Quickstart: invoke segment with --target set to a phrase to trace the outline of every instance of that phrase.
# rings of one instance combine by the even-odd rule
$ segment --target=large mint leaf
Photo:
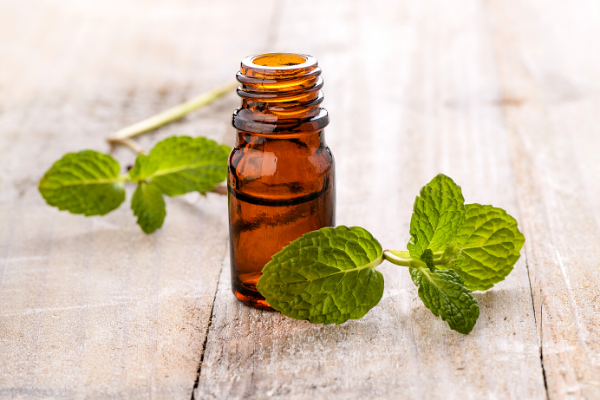
[[[464,278],[466,286],[472,290],[486,290],[504,279],[512,270],[520,255],[520,251],[523,246],[525,239],[518,228],[516,220],[502,209],[488,205],[468,204],[466,208],[466,218],[464,223],[458,231],[455,237],[456,243],[462,250],[457,259],[450,264],[451,268]]]
[[[444,271],[438,270],[432,272],[424,268],[419,269],[415,268],[410,268],[411,277],[415,284],[419,287],[418,293],[425,306],[431,310],[433,314],[440,317],[449,324],[450,328],[464,334],[468,334],[473,328],[479,316],[479,309],[477,301],[473,296],[470,290],[465,287],[463,279],[453,271]]]
[[[171,196],[181,195],[193,191],[204,193],[211,190],[219,183],[225,180],[227,176],[227,161],[230,150],[227,146],[219,144],[212,140],[201,137],[193,138],[187,136],[169,137],[155,145],[148,155],[139,155],[134,166],[130,172],[131,179],[135,181],[150,180],[165,194]]]
[[[381,244],[364,228],[339,226],[335,228],[324,228],[304,235],[273,256],[272,260],[264,267],[262,276],[258,282],[257,288],[271,306],[285,315],[296,319],[307,320],[313,323],[340,324],[350,319],[360,319],[373,307],[378,304],[382,296],[384,284],[383,276],[374,268],[383,261],[383,252]]]
[[[108,155],[89,150],[76,153],[68,153],[55,163],[46,173],[39,183],[39,191],[48,204],[75,214],[83,214],[87,216],[98,215],[104,215],[118,207],[125,200],[125,193],[122,181],[119,177],[120,166],[116,160]]]
[[[145,233],[150,234],[162,226],[166,213],[165,203],[160,189],[153,183],[140,182],[132,198],[131,205],[134,214],[137,218],[137,222]]]
[[[463,222],[465,213],[464,202],[460,187],[450,178],[442,174],[438,174],[434,179],[421,189],[420,194],[415,200],[410,226],[411,238],[407,247],[412,258],[419,259],[426,248],[435,252],[442,250],[453,237]]]

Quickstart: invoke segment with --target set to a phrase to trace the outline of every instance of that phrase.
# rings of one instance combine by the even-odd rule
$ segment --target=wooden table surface
[[[600,3],[594,0],[314,1],[102,0],[0,1],[0,398],[305,399],[600,399],[600,23]],[[232,82],[243,56],[269,51],[291,51],[315,55],[323,69],[325,105],[332,120],[325,133],[337,163],[337,223],[367,227],[387,248],[405,247],[412,205],[419,188],[440,171],[451,176],[462,186],[467,201],[498,205],[516,217],[527,241],[513,273],[490,291],[476,293],[482,314],[470,335],[457,334],[424,307],[406,270],[387,263],[381,267],[386,283],[383,299],[365,318],[338,326],[315,325],[243,306],[231,293],[228,248],[227,206],[224,196],[191,194],[168,199],[165,226],[152,235],[142,234],[127,203],[106,217],[78,217],[45,205],[36,184],[52,163],[67,152],[88,149],[110,152],[104,138],[114,131],[217,86]],[[232,112],[241,102],[233,92],[185,119],[137,140],[147,150],[160,139],[176,134],[205,136],[233,145]],[[134,154],[122,147],[112,153],[124,166],[133,163]]]

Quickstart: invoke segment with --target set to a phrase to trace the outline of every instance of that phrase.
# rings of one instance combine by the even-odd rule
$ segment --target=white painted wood
[[[517,175],[516,186],[518,202],[524,222],[524,233],[527,238],[526,249],[536,316],[548,386],[548,396],[553,399],[600,399],[600,315],[598,311],[600,251],[600,228],[597,217],[597,200],[587,194],[598,189],[598,174],[582,176],[582,166],[574,144],[592,146],[597,143],[597,129],[588,123],[598,115],[598,73],[590,74],[587,59],[598,66],[598,56],[588,52],[587,46],[597,40],[598,28],[594,22],[600,14],[597,4],[578,2],[567,7],[559,2],[543,2],[528,1],[523,4],[515,2],[512,7],[496,2],[490,3],[498,66],[503,92],[507,128],[512,144],[512,162]],[[586,156],[582,163],[591,169],[590,159]],[[593,164],[597,171],[599,159],[596,155]],[[587,29],[594,27],[596,35]]]
[[[255,30],[256,44],[250,47],[237,41],[232,28],[239,16],[235,2],[182,2],[60,1],[35,1],[22,2],[0,1],[0,237],[0,398],[146,398],[189,399],[196,379],[223,257],[227,251],[227,205],[224,197],[211,194],[204,198],[196,194],[167,200],[167,217],[163,228],[149,237],[138,228],[127,201],[119,210],[104,217],[85,218],[58,211],[46,205],[37,190],[37,182],[52,163],[66,153],[88,148],[109,152],[104,138],[116,129],[156,113],[204,91],[233,80],[239,61],[247,52],[262,52],[267,35],[270,12],[248,12],[266,25]],[[202,135],[232,144],[231,111],[239,102],[234,93],[177,123],[138,140],[147,150],[160,139],[175,134]],[[125,168],[135,157],[125,148],[113,152]],[[227,45],[213,38],[228,37]]]
[[[269,2],[253,5],[232,1],[131,2],[66,0],[17,2],[0,0],[0,398],[190,398],[203,357],[195,398],[329,398],[594,399],[600,397],[598,283],[600,201],[597,118],[600,62],[597,52],[599,5],[592,1],[423,1],[377,2],[347,1]],[[517,218],[528,240],[521,259],[507,280],[486,293],[476,293],[482,312],[474,331],[466,336],[453,332],[422,305],[406,270],[388,264],[380,267],[387,283],[383,300],[364,319],[339,326],[318,326],[243,306],[231,295],[227,254],[227,214],[222,196],[169,198],[165,227],[149,237],[139,231],[127,203],[107,217],[86,218],[58,212],[44,204],[35,187],[43,172],[64,153],[89,148],[108,152],[104,137],[119,128],[153,114],[201,92],[232,80],[242,58],[248,54],[280,50],[316,55],[324,71],[326,103],[332,122],[325,132],[337,160],[338,224],[365,226],[388,248],[403,248],[407,242],[410,211],[417,190],[439,171],[449,174],[461,185],[468,202],[490,203],[504,208]],[[233,94],[181,121],[138,139],[146,149],[160,139],[175,134],[203,135],[232,144],[231,112],[240,102]],[[124,167],[135,159],[125,148],[113,152]]]
[[[325,105],[333,119],[325,134],[337,161],[338,201],[338,223],[365,226],[382,242],[384,248],[406,248],[412,203],[420,187],[440,171],[449,174],[463,186],[467,200],[496,204],[518,217],[509,139],[504,129],[504,117],[497,103],[501,96],[491,38],[485,21],[486,11],[479,2],[463,1],[459,3],[417,2],[385,5],[341,2],[320,9],[324,14],[312,14],[318,3],[304,3],[304,13],[290,1],[282,8],[282,18],[293,21],[280,29],[277,44],[287,49],[298,41],[304,26],[317,23],[325,34],[302,39],[307,52],[318,55],[325,79]],[[228,269],[222,272],[196,398],[278,398],[287,399],[340,398],[476,399],[487,398],[542,399],[546,396],[525,258],[506,281],[486,293],[476,293],[482,312],[474,331],[466,336],[452,331],[423,306],[406,269],[388,264],[381,267],[386,282],[383,300],[365,318],[338,326],[315,326],[270,312],[252,310],[236,302],[230,294]]]

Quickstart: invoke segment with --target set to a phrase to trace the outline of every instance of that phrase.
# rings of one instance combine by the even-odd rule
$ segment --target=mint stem
[[[238,83],[232,83],[213,89],[190,100],[151,117],[117,131],[106,139],[109,144],[114,145],[122,145],[127,147],[137,154],[144,154],[144,149],[134,141],[131,138],[153,130],[177,120],[188,114],[188,113],[208,104],[236,88]],[[209,191],[222,195],[227,195],[227,186],[220,185]],[[126,177],[123,181],[130,181]]]
[[[411,264],[416,260],[409,259],[405,259],[397,256],[395,253],[405,253],[403,252],[386,250],[384,250],[383,255],[386,260],[396,265],[409,267],[413,267],[415,265]]]
[[[414,259],[411,258],[408,251],[392,250],[384,250],[383,255],[386,260],[396,265],[410,267],[419,267],[417,268],[427,267],[426,263],[420,260]],[[434,260],[434,265],[440,265],[446,264],[453,260],[453,258],[439,258]],[[433,256],[441,256],[444,252],[435,252]]]
[[[133,142],[125,140],[158,128],[177,120],[185,116],[190,112],[210,103],[216,99],[232,91],[239,84],[229,84],[213,89],[190,100],[151,117],[119,130],[106,139],[111,144],[118,144],[127,146],[136,152],[140,154],[140,148],[131,144]]]
[[[132,139],[126,138],[108,138],[110,139],[106,139],[113,145],[117,145],[117,144],[126,146],[127,147],[137,154],[142,154],[145,152],[143,148],[134,141]]]
[[[391,250],[385,250],[397,257],[403,259],[411,259],[411,257],[409,251]]]

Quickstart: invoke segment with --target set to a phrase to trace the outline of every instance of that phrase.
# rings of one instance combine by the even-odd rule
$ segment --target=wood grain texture
[[[363,226],[376,236],[385,248],[406,248],[411,206],[420,187],[440,171],[448,174],[462,184],[467,201],[495,204],[518,216],[510,149],[501,107],[497,104],[502,92],[494,68],[494,53],[484,20],[486,11],[479,2],[465,1],[444,6],[437,2],[417,2],[383,5],[341,2],[330,5],[315,21],[310,2],[305,9],[286,2],[280,18],[293,20],[279,31],[277,45],[290,48],[308,23],[318,24],[326,35],[303,39],[311,54],[318,54],[325,79],[325,104],[333,118],[325,133],[337,161],[338,223]],[[492,290],[476,294],[482,313],[473,333],[465,336],[452,331],[423,306],[406,269],[388,264],[381,267],[386,282],[383,300],[365,318],[338,326],[316,326],[286,318],[276,313],[247,309],[231,297],[226,268],[222,274],[195,399],[241,398],[365,398],[450,399],[513,398],[544,399],[546,395],[525,259],[520,260],[511,276]]]
[[[110,151],[103,139],[118,128],[154,114],[213,87],[232,81],[240,59],[249,52],[262,52],[267,37],[269,17],[256,16],[267,24],[256,32],[257,42],[253,48],[236,42],[230,32],[238,16],[234,3],[181,1],[174,5],[161,2],[1,1],[0,6],[0,253],[0,398],[146,398],[189,399],[195,382],[223,258],[227,250],[227,207],[224,197],[210,194],[205,198],[195,194],[167,200],[167,218],[162,229],[152,236],[142,234],[126,201],[119,210],[104,217],[85,218],[60,212],[46,205],[37,190],[37,182],[47,168],[66,152],[90,148],[101,151]],[[184,120],[138,140],[147,150],[159,139],[176,134],[201,135],[232,144],[231,111],[239,101],[233,93]],[[135,157],[123,148],[113,151],[124,169]],[[226,46],[212,39],[212,35],[231,38]],[[229,24],[213,24],[215,16]]]
[[[599,305],[600,174],[598,120],[600,109],[600,56],[593,50],[600,35],[600,6],[594,1],[487,0],[366,2],[362,1],[269,1],[254,5],[232,1],[27,1],[0,1],[0,398],[161,398],[176,399],[265,398],[590,399],[600,398],[600,312]],[[325,103],[332,120],[325,132],[337,162],[337,223],[364,226],[387,248],[406,248],[412,203],[420,187],[440,171],[455,178],[468,201],[500,206],[516,217],[528,241],[512,275],[489,291],[475,294],[482,312],[473,332],[465,336],[452,331],[423,306],[406,269],[389,264],[380,267],[386,283],[383,301],[362,319],[337,326],[321,326],[246,307],[231,295],[227,241],[227,210],[223,197],[190,195],[167,200],[166,225],[150,237],[141,233],[127,203],[109,216],[89,218],[59,212],[45,205],[35,186],[46,169],[64,153],[88,148],[109,152],[103,138],[116,130],[233,79],[243,56],[268,51],[294,51],[316,55],[323,70]],[[232,145],[231,112],[241,101],[233,93],[183,120],[137,139],[147,149],[162,138],[176,134],[203,135]],[[111,149],[124,168],[135,159],[127,149]]]
[[[588,59],[576,39],[585,40],[591,32],[579,31],[579,37],[571,32],[567,42],[561,35],[568,35],[572,27],[577,34],[579,22],[590,28],[587,18],[600,16],[598,6],[591,3],[577,2],[576,7],[530,1],[521,4],[516,2],[512,7],[490,1],[499,73],[502,84],[503,98],[515,100],[504,104],[506,124],[511,140],[513,166],[517,172],[516,189],[523,221],[524,234],[528,239],[525,247],[531,279],[534,304],[550,398],[600,399],[600,279],[598,272],[600,253],[600,227],[595,214],[597,202],[589,197],[586,181],[573,144],[574,140],[597,144],[597,129],[586,126],[586,121],[569,112],[581,101],[583,109],[598,93],[598,77],[583,81],[590,84],[579,88],[574,70],[586,71],[590,66],[578,62]],[[547,35],[544,29],[551,22],[548,15],[561,15],[561,23]],[[597,190],[597,182],[593,182],[590,190]],[[532,16],[536,16],[535,25],[531,26]],[[595,119],[599,109],[596,101]],[[570,45],[579,51],[571,52]],[[573,54],[575,59],[566,56]]]

